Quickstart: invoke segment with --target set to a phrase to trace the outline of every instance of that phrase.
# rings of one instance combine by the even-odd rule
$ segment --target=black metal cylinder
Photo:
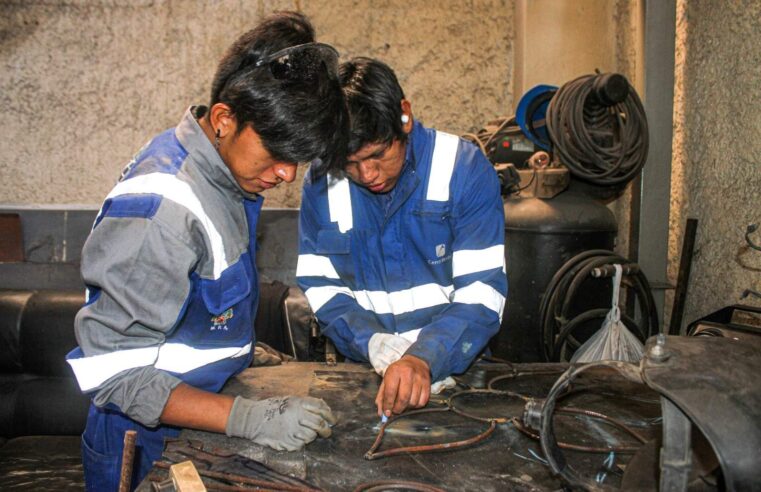
[[[544,360],[541,343],[539,311],[542,296],[553,276],[562,265],[578,253],[592,249],[614,250],[617,227],[615,216],[607,207],[585,194],[567,191],[549,200],[510,197],[505,199],[505,252],[508,283],[508,294],[500,331],[489,343],[494,356],[517,362],[536,362]],[[611,295],[602,291],[590,294],[594,299],[588,299],[591,305],[601,305],[597,297]]]

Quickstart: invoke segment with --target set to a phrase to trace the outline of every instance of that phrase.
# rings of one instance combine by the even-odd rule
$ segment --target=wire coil
[[[596,74],[578,77],[562,86],[549,103],[546,115],[546,122],[553,149],[562,164],[566,165],[574,176],[590,183],[602,186],[614,186],[626,184],[638,174],[646,161],[649,145],[647,120],[642,104],[634,89],[624,77],[618,74]],[[615,90],[610,89],[611,84]]]

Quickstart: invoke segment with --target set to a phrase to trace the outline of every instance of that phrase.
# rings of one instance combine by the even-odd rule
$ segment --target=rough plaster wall
[[[761,289],[761,254],[746,247],[743,237],[746,224],[761,222],[761,84],[761,3],[756,0],[734,0],[730,2],[699,2],[678,0],[673,159],[669,249],[669,278],[675,283],[686,218],[697,218],[699,222],[696,245],[684,319],[689,322],[724,306],[738,302],[744,288]],[[746,303],[761,305],[758,300],[746,299]]]
[[[321,40],[336,45],[344,57],[366,55],[382,58],[396,69],[416,116],[427,124],[458,134],[475,128],[512,105],[511,80],[513,0],[485,0],[428,2],[423,0],[351,0],[271,1],[221,0],[213,2],[170,0],[0,0],[0,101],[6,111],[0,127],[5,142],[0,150],[0,204],[98,204],[112,186],[122,167],[141,146],[157,132],[175,125],[188,105],[205,102],[217,59],[232,41],[268,13],[282,9],[302,10],[311,17]],[[268,191],[267,207],[297,207],[300,200],[300,176],[296,184]]]

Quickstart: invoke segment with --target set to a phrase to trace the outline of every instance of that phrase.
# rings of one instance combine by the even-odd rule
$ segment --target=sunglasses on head
[[[268,66],[273,77],[278,80],[310,80],[316,78],[323,70],[330,78],[337,79],[339,54],[335,48],[327,44],[313,42],[292,46],[278,51],[257,61],[254,66],[257,67]]]

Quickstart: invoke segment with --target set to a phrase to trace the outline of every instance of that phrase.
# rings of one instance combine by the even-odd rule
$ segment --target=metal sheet
[[[742,342],[726,338],[696,337],[666,337],[663,347],[665,354],[660,361],[649,356],[643,360],[643,377],[646,383],[677,405],[703,433],[711,444],[721,464],[728,490],[761,491],[761,459],[758,454],[761,447],[761,389],[757,379],[761,371],[761,340],[750,339]],[[656,340],[654,336],[648,342],[647,351],[651,352]]]

